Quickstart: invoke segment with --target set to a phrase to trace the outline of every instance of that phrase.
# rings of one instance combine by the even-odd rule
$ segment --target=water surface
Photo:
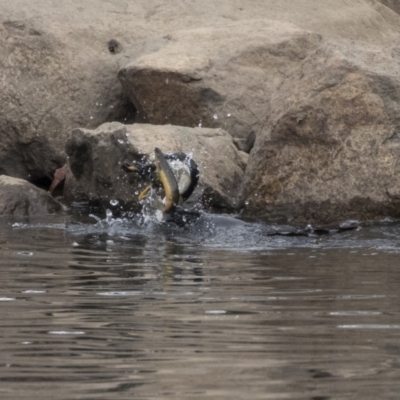
[[[154,222],[94,217],[60,217],[37,221],[0,220],[1,266],[0,301],[1,328],[0,345],[0,399],[199,399],[398,399],[400,391],[400,262],[400,224],[390,221],[336,234],[299,236],[273,235],[274,231],[291,229],[264,224],[247,223],[231,217],[206,215],[190,228],[162,226]]]

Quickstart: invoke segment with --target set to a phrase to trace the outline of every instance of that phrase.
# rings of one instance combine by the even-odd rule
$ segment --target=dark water
[[[141,223],[108,218],[104,219],[64,217],[39,221],[0,221],[1,265],[0,307],[1,322],[0,353],[0,399],[274,399],[400,399],[400,224],[393,222],[361,227],[357,230],[321,236],[270,236],[276,227],[247,223],[225,216],[209,216],[188,229],[164,227],[151,222]]]

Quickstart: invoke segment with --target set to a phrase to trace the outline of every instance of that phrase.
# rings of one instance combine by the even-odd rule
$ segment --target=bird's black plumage
[[[197,186],[199,179],[199,170],[195,161],[187,154],[180,152],[171,152],[169,153],[165,153],[164,156],[171,168],[176,178],[179,188],[179,192],[181,199],[181,203],[185,201],[190,197]],[[121,167],[127,172],[136,172],[143,181],[149,182],[152,184],[159,184],[159,179],[157,175],[157,166],[153,163],[147,163],[133,162],[132,164],[124,163]]]
[[[195,161],[185,153],[166,153],[165,158],[169,161],[175,161],[173,160],[179,161],[186,165],[189,171],[190,175],[190,183],[185,190],[183,190],[180,194],[184,202],[190,197],[197,186],[199,180],[199,176],[200,176],[198,167]],[[179,185],[179,180],[178,183]]]

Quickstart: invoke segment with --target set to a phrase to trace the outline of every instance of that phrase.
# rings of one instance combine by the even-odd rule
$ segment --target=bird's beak
[[[147,187],[139,194],[138,199],[139,201],[146,197],[151,189],[152,187],[152,185],[150,185]]]

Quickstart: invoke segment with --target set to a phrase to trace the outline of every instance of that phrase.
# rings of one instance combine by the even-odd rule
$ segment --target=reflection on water
[[[280,227],[248,223],[222,216],[205,216],[202,220],[187,229],[108,218],[103,220],[87,217],[24,222],[2,220],[0,227],[1,261],[0,312],[2,324],[0,343],[0,399],[13,399],[128,399],[397,399],[400,387],[400,294],[400,225],[396,223],[365,226],[360,229],[331,235],[290,236],[270,235]]]

